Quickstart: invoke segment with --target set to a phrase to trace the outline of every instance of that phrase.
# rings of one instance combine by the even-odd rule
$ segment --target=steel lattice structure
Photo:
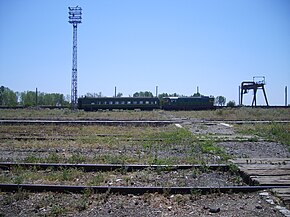
[[[75,109],[77,106],[77,25],[81,23],[82,19],[82,11],[81,7],[77,6],[75,7],[68,7],[69,11],[69,21],[67,21],[71,24],[73,24],[73,46],[72,65],[72,71],[71,90],[71,105],[72,109]]]

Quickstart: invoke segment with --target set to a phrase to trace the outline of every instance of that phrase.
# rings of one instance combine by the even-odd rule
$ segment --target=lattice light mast
[[[69,21],[67,21],[71,24],[73,24],[73,46],[72,65],[72,70],[71,97],[71,105],[72,109],[75,109],[77,106],[77,25],[81,23],[82,17],[81,18],[82,12],[82,11],[81,7],[77,6],[75,7],[68,7],[69,11]]]

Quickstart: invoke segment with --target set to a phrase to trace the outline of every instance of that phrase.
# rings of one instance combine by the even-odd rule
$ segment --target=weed
[[[90,188],[85,188],[83,192],[83,193],[82,197],[78,200],[76,200],[75,205],[75,206],[78,211],[82,211],[87,209],[89,204],[89,199],[93,193],[93,190]]]
[[[49,163],[59,163],[61,160],[59,156],[55,153],[50,153],[48,157],[46,158],[46,162]]]
[[[207,140],[200,143],[201,152],[202,151],[204,153],[217,154],[219,154],[223,153],[222,149],[219,147],[215,146],[213,141],[211,140]]]
[[[15,177],[14,180],[14,184],[22,184],[24,180],[23,176],[21,175],[19,175]]]
[[[187,200],[187,196],[186,198],[185,196],[180,194],[176,194],[173,198],[174,202],[175,202],[179,205],[184,204],[186,204]]]
[[[1,205],[10,205],[17,201],[23,200],[28,198],[29,197],[28,193],[23,190],[20,188],[14,193],[10,193],[4,194],[2,198],[1,197],[0,206],[1,208]]]
[[[50,215],[53,216],[63,216],[67,213],[67,209],[66,208],[62,206],[57,204],[53,204],[53,205],[50,211]]]
[[[68,162],[74,164],[78,164],[86,162],[86,157],[78,153],[77,154],[73,154],[68,160]]]
[[[83,211],[87,209],[88,205],[88,203],[89,203],[87,198],[81,197],[83,198],[81,198],[74,203],[76,203],[75,205],[77,210],[79,211]]]
[[[171,192],[171,188],[169,187],[164,187],[163,189],[163,193],[165,197],[169,197]]]
[[[165,158],[157,157],[157,155],[152,156],[151,154],[151,157],[148,158],[148,164],[151,165],[169,165],[169,166],[174,164],[177,160],[177,158],[175,157],[167,157]]]
[[[290,124],[288,123],[282,124],[276,123],[273,123],[269,124],[258,124],[250,126],[248,125],[236,126],[238,132],[242,133],[243,134],[257,135],[268,139],[272,141],[275,141],[289,146],[290,144]]]
[[[206,165],[204,161],[201,165],[202,166],[198,169],[203,173],[209,173],[210,170],[208,165],[207,164]]]
[[[193,168],[192,171],[192,176],[193,178],[197,178],[201,173],[201,170],[197,168]]]
[[[105,181],[105,178],[103,174],[101,173],[97,173],[92,179],[89,184],[92,186],[98,186]]]
[[[193,201],[197,200],[198,198],[199,200],[199,196],[200,197],[202,193],[200,189],[193,188],[189,191],[191,192],[190,195],[190,199]]]
[[[28,192],[22,189],[23,188],[18,188],[17,192],[13,194],[13,200],[16,201],[25,200],[29,198],[29,196]]]
[[[26,163],[38,163],[42,160],[39,158],[34,156],[34,155],[30,155],[26,157],[26,159],[25,157],[23,161]]]
[[[229,164],[229,172],[233,174],[238,174],[240,170],[239,169],[237,165],[233,164]]]

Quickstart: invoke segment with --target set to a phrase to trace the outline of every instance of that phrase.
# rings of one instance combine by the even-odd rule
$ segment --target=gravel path
[[[264,158],[286,158],[290,157],[290,155],[288,149],[283,145],[273,142],[222,142],[215,144],[218,146],[223,148],[227,152],[226,153],[231,155],[235,158],[257,158],[259,157]]]

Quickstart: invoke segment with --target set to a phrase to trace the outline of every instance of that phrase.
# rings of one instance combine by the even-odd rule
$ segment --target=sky
[[[238,103],[238,88],[242,81],[252,81],[254,76],[265,76],[266,82],[265,88],[270,105],[285,105],[285,87],[288,86],[288,104],[290,104],[290,0],[123,0],[12,0],[0,0],[0,85],[19,92],[37,89],[42,92],[69,95],[71,91],[72,57],[72,45],[73,27],[68,21],[68,7],[79,5],[82,9],[82,23],[78,25],[78,95],[101,92],[105,96],[114,96],[114,87],[126,97],[140,91],[150,91],[155,94],[155,89],[158,85],[158,93],[176,93],[184,95],[191,95],[196,92],[198,86],[200,94],[226,97],[227,101],[233,100]],[[257,104],[262,105],[266,104],[262,93],[259,89]],[[252,92],[244,96],[244,104],[250,104],[253,96]]]

